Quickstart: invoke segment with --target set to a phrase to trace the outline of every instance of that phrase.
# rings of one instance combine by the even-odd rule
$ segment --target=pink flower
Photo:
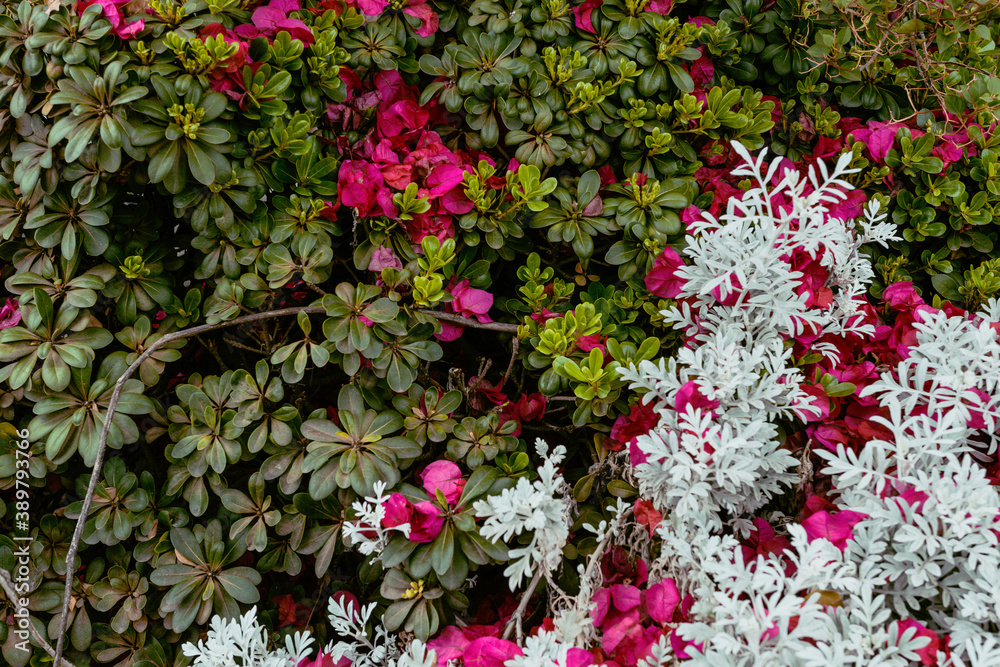
[[[504,663],[524,654],[514,642],[494,637],[481,637],[472,641],[465,649],[462,660],[464,667],[504,667]]]
[[[2,308],[0,308],[0,330],[16,326],[21,322],[21,318],[19,306],[19,302],[12,298],[7,298]]]
[[[680,601],[679,592],[673,579],[665,579],[659,583],[648,587],[646,594],[646,610],[650,617],[655,621],[663,625],[670,623],[674,612]]]
[[[442,492],[449,504],[454,504],[460,497],[467,481],[462,478],[461,470],[453,461],[439,460],[428,465],[420,475],[424,488],[430,497],[434,498],[438,489]]]
[[[427,4],[427,0],[411,0],[408,6],[403,9],[403,13],[415,18],[421,21],[420,26],[414,30],[418,36],[427,37],[435,33],[439,26],[439,15]]]
[[[81,0],[77,5],[78,12],[82,14],[87,7],[96,4],[101,6],[105,17],[111,24],[113,33],[122,39],[131,39],[144,28],[144,19],[138,19],[129,23],[125,23],[125,18],[122,8],[131,0]]]
[[[884,163],[888,151],[893,148],[898,129],[903,127],[903,123],[886,123],[872,120],[867,128],[855,130],[851,133],[855,140],[863,143],[870,158],[875,162],[880,164]]]
[[[765,519],[757,518],[753,521],[755,529],[745,543],[741,544],[742,555],[745,563],[751,563],[759,556],[775,556],[782,557],[786,549],[791,549],[791,541],[784,537],[777,536],[772,526]]]
[[[355,3],[358,9],[367,16],[376,16],[382,13],[388,5],[388,0],[355,0]]]
[[[827,539],[842,551],[846,548],[847,541],[852,539],[852,527],[869,516],[865,514],[846,510],[832,514],[824,510],[813,513],[802,524],[810,541],[821,538]]]
[[[717,400],[709,399],[701,392],[701,389],[695,380],[691,380],[682,385],[675,395],[675,409],[682,413],[687,412],[689,408],[693,409],[712,410],[718,408],[720,404]]]
[[[574,16],[574,25],[578,28],[590,33],[597,34],[592,23],[592,12],[603,5],[604,0],[585,0],[581,5],[572,7],[572,12]]]
[[[741,291],[743,288],[742,284],[738,277],[730,274],[729,279],[728,286],[721,284],[712,289],[712,294],[721,305],[729,307],[735,306],[739,299]],[[724,287],[726,290],[726,297],[722,296]]]
[[[418,543],[428,543],[433,542],[443,529],[444,517],[439,507],[431,501],[424,501],[413,505],[410,524],[411,528],[409,540]]]
[[[391,248],[383,246],[379,246],[374,251],[368,267],[369,271],[381,272],[385,268],[403,269],[403,264]]]
[[[334,662],[332,656],[321,652],[314,660],[307,657],[303,658],[296,667],[349,667],[352,663],[351,659],[346,656],[342,657],[339,661]]]
[[[513,420],[518,423],[517,429],[510,434],[516,437],[521,434],[521,424],[525,421],[536,421],[544,417],[546,406],[545,394],[537,393],[532,394],[523,394],[517,401],[512,403],[508,402],[500,412],[501,424]]]
[[[646,526],[649,531],[651,537],[653,536],[657,527],[662,521],[662,513],[655,509],[651,501],[643,499],[639,499],[634,503],[633,513],[638,524]]]
[[[378,203],[377,193],[383,188],[384,180],[382,174],[377,166],[360,160],[347,160],[342,163],[339,173],[338,184],[338,192],[342,205],[356,207],[358,216],[365,217],[372,215],[372,211]]]
[[[412,510],[412,503],[401,494],[397,493],[393,493],[384,505],[385,514],[381,522],[383,527],[392,528],[409,523]]]
[[[937,655],[939,651],[943,651],[947,654],[950,654],[947,639],[943,640],[938,634],[930,630],[920,622],[911,619],[901,621],[897,621],[898,635],[902,636],[904,632],[912,628],[916,630],[915,638],[926,637],[929,641],[924,647],[914,650],[920,656],[921,664],[928,667],[935,667],[938,663]]]
[[[652,404],[647,404],[641,401],[631,406],[629,415],[622,415],[617,418],[611,429],[609,440],[605,442],[605,448],[611,451],[619,451],[632,444],[638,436],[646,434],[657,424],[659,416],[653,409]]]
[[[895,282],[884,289],[882,297],[890,306],[898,310],[913,310],[920,306],[925,305],[925,303],[915,289],[912,282]]]
[[[466,318],[475,319],[482,323],[492,322],[491,318],[486,314],[493,305],[493,295],[483,290],[471,288],[468,280],[464,280],[451,287],[448,291],[455,297],[447,304],[447,308],[452,312]],[[442,332],[436,336],[441,340],[449,341],[457,339],[461,335],[463,326],[441,321]]]
[[[645,285],[654,296],[673,299],[680,295],[686,280],[678,275],[680,269],[685,265],[679,254],[672,248],[668,246],[656,260],[653,269],[645,276]]]

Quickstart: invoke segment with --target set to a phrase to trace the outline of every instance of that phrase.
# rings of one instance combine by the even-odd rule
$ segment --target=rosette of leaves
[[[221,493],[222,504],[229,511],[242,516],[230,526],[229,540],[244,540],[249,551],[263,552],[268,544],[267,527],[274,527],[282,517],[279,509],[271,509],[272,497],[265,494],[265,479],[258,471],[249,477],[248,484],[248,494],[236,489],[227,489]]]
[[[0,330],[0,361],[7,363],[0,371],[0,380],[6,380],[11,388],[34,387],[40,382],[53,391],[64,391],[70,384],[72,371],[86,371],[89,377],[89,369],[95,358],[95,350],[105,347],[113,340],[111,333],[102,328],[90,326],[90,314],[63,302],[57,312],[48,294],[42,288],[33,288],[31,302],[21,307],[21,325]],[[41,367],[36,373],[35,366],[41,361]]]
[[[547,118],[552,115],[552,111],[546,103],[545,98],[549,88],[549,83],[542,75],[539,67],[534,63],[526,75],[515,78],[509,86],[498,86],[497,91],[497,109],[503,117],[503,123],[508,129],[515,130],[520,129],[527,125],[533,125],[537,118]]]
[[[514,55],[523,39],[510,34],[483,32],[480,28],[471,27],[462,32],[460,43],[456,47],[454,56],[455,62],[462,72],[456,83],[457,91],[463,98],[480,93],[485,93],[487,88],[498,86],[509,86],[514,78],[525,75],[528,70],[528,59]]]
[[[800,6],[796,0],[777,0],[774,6],[773,29],[766,34],[768,43],[759,56],[762,61],[770,63],[772,71],[764,69],[762,78],[770,84],[776,85],[783,94],[791,96],[795,94],[795,79],[799,73],[806,72],[809,68],[806,60],[807,54],[808,35],[812,27],[808,21],[801,17]],[[797,74],[793,77],[789,77],[793,72]]]
[[[49,473],[57,467],[44,457],[44,444],[37,440],[31,440],[29,448],[23,449],[17,445],[25,439],[19,437],[16,427],[8,422],[2,422],[0,426],[0,490],[6,490],[14,487],[16,482],[18,470],[26,470],[28,475],[27,483],[32,486],[43,486]]]
[[[478,245],[482,234],[490,248],[495,250],[505,259],[514,259],[512,245],[524,235],[517,213],[522,206],[535,213],[545,210],[549,204],[542,199],[556,189],[558,182],[553,176],[542,181],[540,169],[534,165],[519,165],[517,171],[506,171],[502,187],[496,188],[492,186],[498,169],[484,160],[480,160],[475,171],[464,175],[465,194],[473,203],[473,209],[459,218],[459,225],[464,231],[462,237],[468,245]]]
[[[219,172],[214,182],[204,188],[188,187],[173,198],[174,208],[191,211],[191,224],[194,231],[205,232],[213,227],[224,233],[229,240],[236,241],[242,239],[245,226],[245,219],[252,217],[265,191],[255,170],[238,167],[229,172]]]
[[[514,157],[519,163],[531,165],[537,168],[550,167],[561,164],[571,155],[566,137],[569,133],[569,128],[566,122],[554,124],[552,115],[536,115],[533,123],[523,129],[513,130],[506,134],[505,143],[509,146],[516,146]]]
[[[23,116],[34,99],[36,90],[32,83],[32,78],[40,75],[45,68],[45,59],[37,44],[27,44],[34,33],[43,30],[50,17],[43,7],[24,0],[8,15],[0,16],[0,37],[3,41],[4,48],[0,55],[0,66],[5,70],[0,76],[0,83],[6,91],[5,97],[9,96],[8,108],[12,117],[19,118]],[[90,19],[91,23],[95,17],[92,13]],[[101,15],[98,9],[95,15]]]
[[[461,592],[445,590],[433,577],[422,578],[409,574],[401,566],[386,571],[380,586],[380,596],[393,601],[382,617],[382,623],[389,632],[400,630],[413,633],[416,638],[425,640],[437,632],[443,620],[447,618],[443,597],[448,596],[450,609],[466,609],[469,601]]]
[[[140,100],[133,105],[133,110],[147,121],[133,130],[132,139],[135,145],[149,147],[148,174],[151,183],[162,183],[170,194],[178,194],[185,188],[189,174],[202,185],[209,186],[215,182],[218,174],[232,174],[232,167],[224,154],[229,153],[232,133],[217,121],[226,108],[226,98],[219,93],[202,91],[198,84],[192,84],[182,93],[175,82],[155,74],[149,79],[157,98]]]
[[[404,416],[404,429],[422,447],[429,442],[443,442],[452,432],[457,422],[451,417],[461,404],[462,395],[460,391],[455,390],[441,393],[435,386],[425,389],[418,384],[412,384],[407,393],[394,396],[392,400],[394,408]]]
[[[258,264],[265,266],[267,273],[267,284],[272,290],[282,287],[298,276],[309,284],[321,284],[330,277],[334,255],[330,245],[312,245],[306,242],[300,245],[294,256],[287,245],[274,243],[267,246],[261,255]]]
[[[116,382],[126,368],[120,361],[109,358],[102,363],[92,382],[92,364],[69,370],[69,381],[63,390],[48,389],[44,391],[33,389],[25,392],[25,396],[34,403],[35,418],[28,425],[33,438],[44,439],[46,457],[56,464],[65,463],[78,450],[86,465],[92,466],[96,458],[100,435]],[[107,440],[108,446],[116,450],[139,439],[139,431],[131,416],[147,414],[153,410],[152,401],[142,393],[144,389],[141,381],[130,377],[123,385]]]
[[[618,228],[605,213],[603,202],[599,194],[601,187],[601,178],[596,170],[591,170],[582,175],[578,182],[575,195],[568,189],[563,187],[556,188],[552,195],[560,202],[558,207],[551,206],[535,215],[530,222],[531,228],[546,228],[548,240],[555,243],[563,242],[571,244],[574,251],[585,265],[593,253],[595,236],[610,234]]]
[[[596,79],[603,79],[610,73],[617,74],[620,59],[635,60],[639,46],[634,39],[636,33],[630,30],[628,22],[635,19],[630,16],[627,21],[610,17],[617,13],[622,13],[621,3],[601,5],[600,9],[591,13],[591,21],[595,33],[579,33],[580,39],[573,47],[587,58],[587,65],[594,73]],[[652,24],[647,15],[639,19],[648,24]]]
[[[116,339],[132,352],[120,351],[113,352],[110,357],[121,357],[126,366],[131,365],[152,345],[166,334],[160,333],[153,333],[151,324],[147,316],[141,316],[134,322],[133,326],[126,327],[114,335]],[[181,350],[187,343],[181,339],[169,342],[159,347],[139,365],[138,377],[148,388],[156,385],[165,369],[167,364],[181,359]]]
[[[447,450],[449,458],[458,461],[464,460],[467,467],[476,470],[486,462],[491,461],[500,453],[513,450],[517,445],[517,438],[511,434],[518,428],[517,420],[511,420],[500,425],[499,417],[494,411],[479,418],[467,417],[453,427],[453,437],[448,441]]]
[[[104,578],[96,583],[91,590],[94,601],[94,607],[97,611],[108,613],[117,607],[117,610],[111,620],[110,625],[115,632],[124,633],[129,627],[143,633],[148,625],[149,619],[145,612],[149,582],[147,578],[131,567],[131,556],[119,545],[107,550],[110,566]]]
[[[186,528],[173,528],[170,532],[170,542],[174,550],[172,557],[163,557],[150,576],[150,581],[158,586],[170,587],[160,602],[159,612],[165,616],[165,625],[175,632],[182,632],[195,623],[201,625],[207,623],[214,613],[223,616],[234,617],[240,614],[238,603],[251,604],[259,602],[259,593],[256,587],[261,583],[261,575],[251,567],[230,567],[247,551],[244,542],[226,540],[220,520],[211,520],[204,526],[196,526],[194,532]]]
[[[390,541],[382,557],[383,566],[388,568],[381,589],[382,596],[394,601],[386,611],[385,622],[417,632],[418,628],[434,626],[434,612],[459,611],[467,607],[467,600],[458,593],[471,571],[479,566],[506,560],[507,554],[504,544],[496,545],[480,536],[472,507],[475,501],[508,486],[511,480],[501,479],[496,469],[490,466],[481,466],[471,474],[461,495],[454,505],[450,505],[440,491],[432,500],[445,519],[441,531],[430,543],[418,543],[396,534]],[[427,501],[426,493],[410,485],[403,485],[401,493],[413,502]],[[427,595],[427,588],[433,589],[433,581],[441,585],[441,596]],[[409,581],[402,591],[396,583],[403,583],[398,574],[409,575]],[[433,600],[440,600],[442,605],[432,612]],[[420,590],[420,580],[425,582],[424,591]]]
[[[264,444],[263,452],[269,455],[259,470],[267,481],[271,481],[278,478],[279,488],[283,494],[290,496],[299,489],[303,475],[302,467],[308,452],[309,440],[301,435],[301,418],[296,414],[289,424],[292,431],[292,439],[284,445],[279,445],[272,440]],[[308,419],[323,419],[326,415],[326,410],[318,409],[313,411],[308,415]]]
[[[685,208],[692,203],[691,185],[687,180],[675,178],[659,180],[634,175],[625,181],[611,185],[607,188],[604,203],[607,215],[614,215],[616,223],[623,229],[629,230],[637,237],[649,237],[641,230],[652,230],[668,237],[682,233],[682,225],[677,211]]]
[[[325,367],[331,360],[331,345],[328,341],[316,342],[310,338],[312,331],[312,323],[307,312],[298,312],[296,323],[304,335],[303,339],[281,347],[271,356],[271,364],[281,364],[281,374],[283,379],[290,384],[301,382],[310,361],[317,368]]]
[[[93,498],[85,524],[82,538],[86,544],[101,544],[112,546],[129,538],[134,528],[142,522],[142,518],[137,514],[148,506],[150,499],[145,490],[139,485],[137,476],[132,472],[126,471],[125,462],[120,458],[113,458],[105,462],[103,469],[103,480],[97,483]],[[82,500],[68,505],[64,514],[71,519],[78,519],[82,510]],[[77,484],[79,495],[85,495],[90,475],[77,477]]]
[[[353,30],[343,36],[342,45],[350,55],[349,65],[354,68],[360,67],[367,68],[374,66],[382,70],[389,70],[396,69],[396,62],[406,59],[408,53],[401,45],[392,29],[379,20],[365,23],[363,28]],[[405,37],[401,42],[405,44]]]
[[[33,566],[40,572],[44,573],[49,572],[63,577],[66,572],[66,559],[70,542],[74,531],[74,523],[63,517],[58,517],[53,514],[46,514],[39,519],[37,531],[34,535],[32,547]]]
[[[165,252],[164,248],[155,248],[144,253],[125,256],[119,246],[109,250],[104,256],[119,269],[105,287],[104,294],[115,301],[115,312],[120,321],[126,324],[133,324],[140,312],[151,311],[161,308],[173,300],[173,294],[170,288],[171,281],[164,265],[160,260]]]
[[[108,264],[102,264],[88,269],[82,273],[78,272],[80,255],[70,257],[60,256],[58,266],[47,256],[42,257],[34,271],[17,272],[4,283],[10,293],[20,296],[35,288],[40,288],[48,294],[54,303],[63,301],[70,306],[83,309],[93,307],[97,302],[97,296],[114,273],[113,267]]]
[[[258,453],[269,441],[283,448],[292,442],[293,430],[289,424],[295,421],[299,416],[296,408],[289,404],[282,404],[284,397],[284,388],[280,379],[276,377],[270,377],[269,366],[265,360],[261,360],[256,363],[253,375],[243,369],[236,370],[232,380],[233,388],[232,397],[237,403],[237,424],[244,428],[260,422],[247,439],[250,453]]]
[[[234,398],[232,385],[233,371],[227,371],[221,376],[209,376],[202,380],[199,374],[192,374],[189,384],[179,385],[175,391],[180,404],[171,406],[167,413],[171,423],[168,430],[170,437],[174,444],[168,447],[168,453],[174,460],[183,461],[192,477],[202,477],[210,468],[216,473],[221,474],[229,464],[236,463],[241,457],[243,428],[239,424],[235,409],[239,402]]]
[[[366,407],[360,391],[349,385],[342,388],[338,398],[338,424],[328,419],[310,419],[302,424],[302,434],[311,441],[308,447],[309,453],[303,464],[303,472],[310,473],[309,490],[310,496],[320,501],[338,489],[352,488],[360,497],[372,496],[376,481],[384,481],[389,488],[400,482],[400,471],[408,467],[421,453],[421,448],[411,437],[403,435],[390,435],[402,429],[404,421],[402,415],[394,410],[376,411]]]
[[[166,474],[167,482],[163,493],[171,497],[179,494],[186,502],[192,516],[198,517],[202,516],[208,508],[209,500],[209,488],[218,496],[226,488],[220,475],[211,469],[207,470],[203,475],[193,476],[184,461],[172,458],[169,446],[164,456],[170,464]]]
[[[43,248],[58,248],[62,255],[70,258],[74,257],[80,248],[90,256],[102,255],[108,248],[110,240],[108,233],[103,229],[110,221],[111,202],[113,198],[113,193],[108,193],[83,204],[73,199],[67,188],[61,186],[51,194],[44,195],[43,206],[31,210],[24,222],[24,229],[34,230],[33,239]]]
[[[436,341],[429,340],[434,331],[434,326],[428,323],[418,324],[408,329],[396,320],[390,320],[382,323],[376,333],[383,341],[382,352],[371,361],[376,377],[385,379],[390,389],[395,392],[404,392],[408,390],[418,375],[418,367],[421,363],[441,360],[444,351]],[[397,327],[389,327],[394,323]]]
[[[637,91],[642,97],[656,99],[662,95],[663,91],[670,90],[669,82],[679,91],[689,93],[694,91],[694,82],[690,75],[684,68],[681,61],[695,61],[701,57],[701,53],[692,46],[701,30],[690,22],[682,25],[678,19],[658,17],[648,37],[638,37],[636,41],[638,48],[635,58],[643,70],[636,82]]]
[[[105,65],[101,74],[84,65],[70,65],[65,68],[65,75],[56,82],[59,89],[48,98],[51,105],[67,105],[69,113],[56,120],[49,134],[49,145],[54,147],[64,139],[68,140],[63,153],[66,162],[76,162],[92,139],[97,139],[97,163],[106,173],[115,173],[121,168],[122,150],[134,160],[144,160],[145,152],[133,146],[132,137],[134,130],[128,118],[127,109],[150,92],[143,86],[124,87],[127,78],[123,70],[126,60],[118,58]]]
[[[185,508],[174,503],[174,496],[168,493],[167,484],[163,483],[157,493],[156,482],[151,472],[145,469],[139,476],[139,485],[145,492],[150,501],[145,508],[135,513],[138,521],[134,534],[138,543],[133,551],[133,555],[138,562],[146,562],[151,561],[160,538],[174,526],[185,526],[190,520],[190,515]]]
[[[321,302],[328,316],[323,325],[324,337],[344,355],[343,368],[348,375],[355,375],[361,367],[361,358],[374,359],[383,353],[383,340],[406,334],[405,328],[400,330],[395,320],[400,308],[388,298],[380,296],[381,290],[373,285],[342,283],[335,288],[334,293],[325,295]],[[374,324],[370,327],[361,320],[363,316]]]

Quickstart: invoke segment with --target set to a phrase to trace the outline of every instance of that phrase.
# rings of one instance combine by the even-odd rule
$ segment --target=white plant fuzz
[[[869,515],[855,526],[843,552],[826,539],[808,540],[802,526],[788,525],[792,547],[783,557],[744,563],[737,539],[722,533],[724,523],[742,529],[751,514],[797,477],[798,462],[781,449],[774,421],[809,409],[785,342],[804,333],[869,333],[854,317],[873,273],[869,261],[857,252],[862,243],[891,241],[893,229],[871,205],[857,235],[852,226],[825,216],[825,205],[844,195],[849,157],[843,156],[831,173],[821,164],[808,176],[814,191],[806,196],[798,174],[790,172],[770,193],[765,186],[775,176],[736,145],[747,164],[735,173],[752,178],[758,186],[730,204],[721,222],[706,218],[688,238],[681,305],[663,312],[667,320],[687,330],[688,344],[673,360],[645,363],[622,373],[661,416],[658,425],[636,442],[648,461],[635,470],[641,497],[652,500],[665,517],[657,531],[661,553],[650,569],[675,578],[679,591],[695,596],[689,622],[678,626],[691,659],[680,663],[665,635],[641,667],[674,665],[808,667],[890,665],[906,667],[920,661],[930,642],[898,622],[917,619],[949,645],[935,657],[942,667],[1000,664],[1000,547],[1000,496],[977,461],[997,454],[1000,407],[1000,341],[991,323],[1000,319],[1000,303],[993,299],[977,318],[949,317],[944,312],[922,313],[916,322],[917,343],[894,373],[886,372],[864,391],[889,410],[889,419],[876,419],[893,434],[892,442],[872,441],[856,452],[841,445],[837,452],[820,451],[833,478],[837,508]],[[828,309],[806,308],[807,295],[797,293],[798,275],[783,258],[795,252],[807,253],[830,272]],[[678,389],[693,380],[706,401],[718,401],[718,407],[675,410]],[[780,213],[773,199],[782,190],[792,210]],[[836,362],[836,351],[829,347],[818,350]],[[734,306],[719,303],[736,290]],[[797,567],[789,577],[785,566],[789,561]]]
[[[308,633],[299,633],[286,637],[286,647],[268,652],[267,643],[267,631],[261,627],[257,619],[255,606],[240,618],[224,619],[217,615],[211,621],[206,639],[195,644],[188,642],[181,647],[185,656],[194,658],[193,667],[293,667],[308,655],[313,639]]]
[[[508,540],[527,531],[532,531],[532,538],[527,546],[509,550],[510,563],[504,571],[512,591],[539,566],[546,572],[552,572],[562,560],[562,550],[568,538],[573,504],[569,497],[570,488],[556,468],[566,456],[566,448],[560,445],[550,452],[545,442],[538,438],[536,448],[544,463],[538,470],[539,478],[532,483],[522,477],[513,488],[506,489],[499,494],[476,502],[473,507],[477,516],[485,520],[480,529],[481,536],[495,543]]]
[[[379,561],[393,532],[401,532],[406,538],[410,534],[410,524],[402,524],[396,527],[386,528],[382,524],[385,514],[385,504],[390,497],[385,495],[386,485],[384,481],[379,481],[374,484],[374,496],[366,497],[363,501],[355,501],[352,506],[357,517],[354,521],[346,521],[342,528],[345,544],[356,547],[363,555],[372,556],[371,563]]]
[[[191,667],[297,667],[302,660],[309,657],[310,647],[314,640],[306,631],[286,637],[286,647],[268,651],[267,632],[259,625],[254,607],[240,618],[224,619],[217,615],[212,619],[206,640],[199,641],[197,645],[188,642],[181,648],[185,656],[195,658]],[[366,630],[376,606],[375,602],[359,609],[346,598],[331,598],[328,607],[328,618],[334,632],[345,639],[338,642],[330,642],[321,653],[332,657],[333,665],[346,656],[351,662],[352,667],[434,667],[437,663],[436,653],[416,638],[404,649],[400,649],[400,642],[379,623],[373,623],[375,638],[371,639]]]

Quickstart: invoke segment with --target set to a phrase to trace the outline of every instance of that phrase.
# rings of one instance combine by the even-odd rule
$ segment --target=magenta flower
[[[0,308],[0,330],[16,326],[21,322],[21,318],[19,306],[19,302],[12,298],[7,298],[2,308]]]
[[[675,609],[680,601],[679,592],[673,579],[666,579],[647,588],[646,597],[646,608],[649,615],[653,620],[661,624],[670,623]]]
[[[272,0],[267,6],[257,7],[251,16],[252,25],[241,25],[234,30],[239,36],[248,39],[259,36],[273,38],[280,32],[288,32],[293,39],[298,39],[308,46],[314,42],[314,38],[308,26],[299,19],[289,18],[287,13],[301,9],[299,0]]]
[[[687,382],[678,389],[675,398],[675,409],[679,412],[683,413],[688,411],[689,407],[693,409],[698,408],[705,410],[713,410],[719,407],[719,401],[712,399],[708,399],[701,391],[701,389],[697,382],[692,380]]]
[[[947,635],[943,641],[939,635],[928,628],[918,621],[911,619],[901,621],[897,621],[898,635],[901,636],[907,629],[916,628],[915,638],[924,637],[929,638],[929,643],[923,647],[914,651],[920,656],[921,664],[927,667],[933,667],[938,665],[937,655],[940,650],[949,653]]]
[[[78,12],[82,14],[87,7],[96,4],[101,6],[105,17],[112,24],[112,32],[122,39],[131,39],[144,28],[144,20],[140,18],[127,24],[121,8],[128,4],[130,0],[81,0],[77,5]]]
[[[440,509],[435,503],[428,501],[413,504],[413,511],[411,515],[411,530],[408,540],[419,543],[428,543],[433,542],[443,529],[444,517]]]
[[[493,295],[483,290],[471,288],[468,280],[463,280],[448,290],[454,298],[446,305],[454,313],[470,319],[475,319],[482,323],[492,322],[491,318],[486,314],[493,305]],[[442,332],[436,336],[441,340],[450,341],[457,339],[461,334],[463,329],[462,325],[457,325],[446,322],[441,322]]]
[[[609,440],[604,444],[605,448],[611,451],[619,451],[633,444],[638,436],[648,433],[659,422],[659,416],[654,410],[652,404],[647,404],[641,401],[631,406],[629,415],[620,415],[613,425],[610,433]]]
[[[853,526],[867,518],[866,514],[846,510],[832,514],[822,509],[808,517],[802,524],[810,541],[821,538],[827,539],[842,551],[846,549],[847,541],[853,538]]]
[[[369,271],[381,272],[385,268],[403,269],[403,264],[391,248],[383,246],[379,246],[374,251],[368,267]]]
[[[513,641],[488,636],[475,639],[465,649],[462,662],[465,667],[504,667],[504,663],[524,654],[521,650]]]
[[[340,201],[343,205],[355,207],[359,216],[364,217],[372,215],[372,211],[379,202],[377,195],[383,188],[384,180],[381,172],[375,165],[359,160],[347,160],[342,163],[339,173],[338,190]]]
[[[592,21],[592,12],[603,5],[604,0],[585,0],[581,5],[573,7],[571,10],[574,16],[574,23],[576,27],[592,34],[596,34]]]
[[[645,285],[653,295],[664,298],[676,298],[681,292],[686,280],[678,275],[680,270],[685,265],[679,254],[672,248],[668,246],[656,260],[653,268],[645,277]]]
[[[436,492],[440,489],[449,504],[454,504],[459,499],[467,481],[462,478],[461,470],[455,463],[445,460],[438,460],[428,465],[420,475],[425,490],[431,498],[436,497]]]
[[[383,506],[385,513],[381,523],[383,527],[392,528],[400,526],[409,523],[412,510],[412,503],[401,494],[397,493],[393,493]]]
[[[863,143],[870,158],[880,164],[884,163],[888,151],[893,148],[898,130],[905,125],[901,123],[886,123],[872,120],[866,128],[854,130],[852,134],[855,140]]]

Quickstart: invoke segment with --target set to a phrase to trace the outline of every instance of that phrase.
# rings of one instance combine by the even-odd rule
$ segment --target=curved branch
[[[443,313],[421,309],[415,310],[415,312],[431,316],[441,321],[452,323],[467,327],[509,333],[517,333],[519,325],[507,323],[493,322],[481,323],[476,320],[460,316],[455,314]]]
[[[87,490],[66,557],[66,576],[57,643],[53,656],[55,664],[60,664],[66,634],[69,606],[72,594],[72,585],[78,548],[96,488],[114,415],[125,383],[134,373],[156,350],[169,342],[224,328],[287,315],[296,315],[301,312],[312,313],[326,313],[322,306],[304,306],[287,308],[249,315],[216,324],[208,324],[191,327],[164,335],[146,348],[143,352],[125,371],[115,384],[108,406],[99,440],[96,456]]]
[[[287,315],[296,315],[302,312],[315,314],[327,312],[322,306],[299,306],[248,315],[220,323],[194,326],[164,335],[149,346],[125,371],[115,384],[108,406],[89,483],[66,557],[66,574],[60,623],[57,642],[54,652],[50,652],[56,665],[75,667],[66,661],[61,662],[74,574],[74,567],[79,545],[92,502],[107,446],[107,442],[116,409],[125,383],[156,350],[170,342],[229,327]],[[469,327],[516,334],[519,325],[500,323],[483,323],[456,315],[423,310],[417,312],[445,321]]]
[[[29,620],[28,625],[31,633],[46,653],[54,658],[54,664],[60,667],[76,667],[74,664],[63,658],[57,656],[56,649],[54,649],[38,631],[33,623]],[[10,601],[16,605],[16,601],[18,598],[15,585],[9,574],[6,570],[0,569],[0,589],[2,589]],[[8,630],[13,632],[13,629]]]

